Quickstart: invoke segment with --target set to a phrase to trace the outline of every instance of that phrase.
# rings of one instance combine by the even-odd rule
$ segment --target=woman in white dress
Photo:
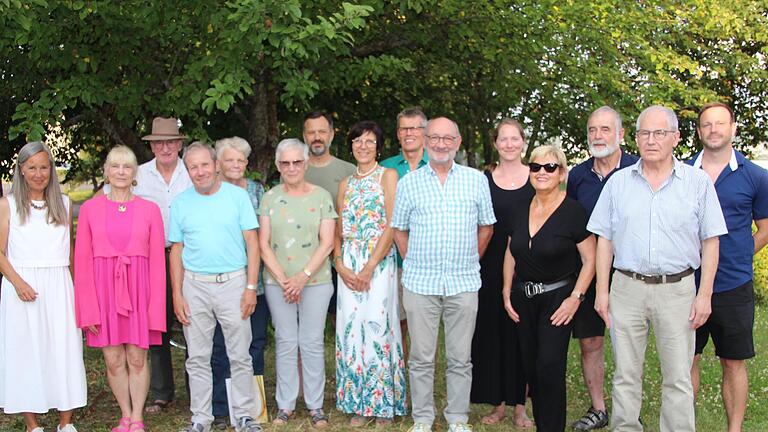
[[[22,413],[28,432],[43,432],[43,428],[38,425],[36,415],[54,408],[61,412],[57,432],[77,432],[72,423],[73,409],[86,405],[87,388],[82,353],[82,335],[75,322],[74,295],[71,273],[71,232],[72,212],[68,198],[61,194],[52,156],[48,147],[40,142],[31,142],[22,147],[18,154],[12,182],[12,194],[0,199],[0,270],[4,275],[0,305],[0,405],[6,414]]]

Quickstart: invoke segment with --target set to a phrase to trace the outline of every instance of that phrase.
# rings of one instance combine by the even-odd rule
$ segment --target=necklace
[[[111,192],[108,195],[109,200],[114,202],[118,202],[118,212],[123,213],[127,210],[126,202],[130,200],[132,198],[132,194],[129,193],[125,199],[121,201],[116,200]]]
[[[372,168],[368,171],[364,173],[361,173],[358,166],[357,168],[356,166],[356,172],[357,176],[361,177],[365,177],[373,173],[378,166],[378,162],[375,162]]]
[[[44,200],[42,205],[38,205],[36,204],[32,201],[30,201],[31,207],[37,210],[44,210],[47,206],[47,204]]]

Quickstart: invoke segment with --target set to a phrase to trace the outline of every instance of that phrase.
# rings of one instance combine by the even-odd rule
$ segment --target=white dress
[[[0,301],[0,405],[7,414],[24,412],[43,413],[53,408],[63,411],[85,406],[87,398],[87,387],[83,360],[81,331],[76,327],[73,284],[69,270],[70,234],[69,224],[57,226],[46,222],[46,210],[31,209],[30,216],[24,225],[20,225],[13,196],[8,196],[10,215],[7,256],[14,269],[39,294],[35,302],[22,302],[8,279],[3,277]],[[63,198],[68,209],[69,205],[68,197]]]

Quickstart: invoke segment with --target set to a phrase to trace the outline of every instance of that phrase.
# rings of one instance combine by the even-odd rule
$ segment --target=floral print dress
[[[370,283],[370,290],[366,292],[351,291],[339,276],[336,331],[336,406],[341,412],[369,417],[391,418],[396,415],[401,416],[407,413],[406,404],[405,369],[398,313],[397,272],[394,245],[375,270]],[[342,253],[344,265],[357,273],[363,269],[388,223],[386,218],[383,189],[379,181],[385,169],[381,166],[373,174],[359,179],[350,175],[341,210],[342,224]]]

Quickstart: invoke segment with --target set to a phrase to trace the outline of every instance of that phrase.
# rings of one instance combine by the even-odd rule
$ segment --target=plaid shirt
[[[405,288],[416,294],[446,296],[478,291],[481,285],[478,246],[478,226],[493,225],[496,221],[493,210],[487,178],[477,170],[453,163],[444,184],[440,183],[438,176],[429,164],[403,177],[398,183],[392,227],[402,231],[409,231],[407,255],[404,261],[402,283]]]

